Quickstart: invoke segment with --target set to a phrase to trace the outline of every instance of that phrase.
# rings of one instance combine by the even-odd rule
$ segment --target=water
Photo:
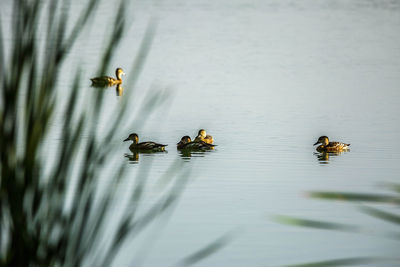
[[[362,235],[297,228],[279,224],[271,220],[271,216],[279,214],[368,226],[382,230],[389,226],[359,212],[355,206],[346,203],[326,202],[307,198],[306,193],[311,190],[362,192],[379,192],[379,184],[398,181],[400,152],[399,134],[400,68],[399,3],[394,1],[234,1],[169,1],[149,3],[135,3],[129,13],[133,21],[114,57],[109,72],[113,75],[115,67],[123,67],[128,76],[134,71],[130,67],[149,18],[158,17],[158,27],[149,57],[134,93],[129,100],[132,110],[136,110],[146,94],[164,86],[171,96],[144,124],[130,127],[128,121],[122,133],[116,131],[113,142],[118,149],[115,156],[128,165],[128,172],[133,178],[140,168],[151,163],[151,185],[177,160],[185,161],[183,168],[191,168],[191,180],[165,226],[153,225],[139,237],[138,242],[121,252],[115,266],[127,265],[134,254],[136,264],[142,262],[146,266],[168,266],[226,233],[234,231],[234,238],[226,247],[197,266],[268,266],[364,255],[395,256],[398,243],[373,235]],[[111,15],[108,4],[104,2],[85,40],[73,49],[63,72],[70,73],[80,65],[87,80],[95,74],[104,43],[103,31]],[[199,128],[204,128],[214,137],[217,147],[214,151],[182,159],[174,146],[184,134],[194,137]],[[168,144],[168,153],[139,155],[138,161],[128,161],[128,144],[121,142],[132,132],[137,132],[141,141],[150,140]],[[351,143],[351,151],[320,161],[312,145],[320,135],[327,135],[333,140]],[[107,109],[99,126],[100,132],[107,127],[106,120],[127,94],[119,97],[112,88],[105,90]],[[60,82],[60,98],[64,97],[70,85],[70,75],[62,75]],[[146,196],[147,203],[153,203],[158,192],[155,186],[149,186]],[[60,141],[54,133],[51,141],[56,145]],[[72,8],[82,8],[78,0]],[[54,122],[55,134],[60,125]],[[81,101],[91,101],[89,96]]]

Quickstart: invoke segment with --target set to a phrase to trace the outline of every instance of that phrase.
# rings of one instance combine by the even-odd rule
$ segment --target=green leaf
[[[292,265],[288,265],[285,267],[325,267],[340,266],[359,265],[363,264],[361,265],[377,262],[378,260],[377,258],[367,257],[356,257],[352,258],[349,258],[337,259],[308,263]]]
[[[391,213],[374,208],[370,207],[361,207],[362,210],[366,213],[372,216],[383,220],[388,222],[396,224],[400,224],[400,216],[396,214]]]
[[[317,198],[331,200],[353,201],[362,202],[374,202],[381,203],[396,204],[400,204],[400,197],[396,196],[393,196],[385,194],[379,194],[357,193],[334,192],[328,192],[319,191],[315,192],[310,192],[309,195],[314,198]]]
[[[285,224],[298,226],[303,227],[315,228],[329,230],[336,230],[353,231],[357,231],[358,227],[356,226],[344,224],[321,221],[305,219],[296,218],[288,216],[275,216],[274,218],[277,222]]]

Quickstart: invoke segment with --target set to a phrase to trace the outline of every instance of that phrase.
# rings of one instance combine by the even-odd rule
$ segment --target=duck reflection
[[[193,157],[205,157],[207,153],[212,153],[213,150],[205,151],[196,151],[185,149],[181,150],[178,150],[178,153],[181,158],[187,161],[188,161]]]
[[[118,96],[122,96],[124,91],[124,89],[121,84],[118,84],[116,87],[116,95]]]
[[[317,158],[320,164],[329,164],[329,160],[333,158],[341,155],[345,153],[346,152],[329,152],[323,151],[325,152],[314,152],[314,154]]]
[[[129,163],[134,164],[138,164],[139,162],[140,155],[151,156],[153,156],[157,154],[168,153],[167,151],[132,151],[131,149],[132,154],[125,153],[127,154],[123,155],[128,159]]]
[[[127,152],[124,156],[128,159],[128,161],[133,164],[138,164],[139,162],[139,154],[138,152],[134,152],[131,154],[127,154]]]
[[[124,89],[121,84],[119,84],[115,86],[115,91],[117,96],[122,96],[124,92]],[[92,84],[92,87],[96,88],[100,88],[107,89],[111,87],[114,87],[114,85],[102,85]]]

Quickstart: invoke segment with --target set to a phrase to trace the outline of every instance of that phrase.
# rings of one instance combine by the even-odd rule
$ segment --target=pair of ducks
[[[206,134],[206,131],[202,128],[193,142],[189,136],[182,136],[181,141],[177,144],[177,148],[181,150],[209,150],[214,148],[212,136]],[[160,144],[155,142],[149,141],[139,143],[139,139],[137,133],[133,133],[128,136],[124,141],[129,141],[129,140],[133,141],[129,148],[132,151],[160,152],[165,151],[165,148],[167,145]]]
[[[190,136],[183,136],[180,141],[181,142],[177,143],[177,148],[181,150],[206,150],[215,149],[213,148],[217,145],[213,145],[214,140],[212,136],[211,135],[207,135],[206,131],[204,129],[200,129],[194,141],[191,140]]]

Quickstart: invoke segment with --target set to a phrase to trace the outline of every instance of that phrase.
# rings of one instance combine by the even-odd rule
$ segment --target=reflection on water
[[[206,150],[208,151],[196,150],[184,149],[182,150],[178,150],[178,153],[180,157],[186,161],[188,161],[192,158],[190,157],[204,157],[209,153],[211,153],[215,150]]]
[[[118,96],[122,96],[124,91],[124,89],[121,84],[118,84],[116,87],[116,95]]]
[[[126,153],[124,156],[126,157],[131,164],[138,164],[139,162],[139,153],[134,153],[130,154]]]
[[[119,84],[115,86],[116,85],[104,85],[92,84],[91,87],[96,88],[108,89],[108,88],[116,86],[115,87],[116,95],[118,96],[122,96],[124,91],[124,87],[123,89],[122,84]]]
[[[124,157],[128,159],[129,163],[134,164],[139,164],[140,153],[146,156],[152,156],[157,154],[168,153],[167,151],[153,151],[155,152],[149,151],[133,151],[131,150],[132,153],[126,153],[125,152]],[[204,157],[209,153],[213,153],[214,150],[208,150],[204,151],[200,150],[193,150],[186,149],[182,150],[177,150],[180,157],[186,161],[188,161],[193,157]]]
[[[140,154],[143,154],[147,156],[152,156],[156,154],[168,153],[168,151],[139,151],[132,151],[131,149],[132,154],[126,153],[125,152],[124,157],[126,157],[128,159],[129,163],[134,164],[138,164],[139,162]]]
[[[95,88],[99,88],[108,89],[110,87],[114,87],[110,85],[98,84],[91,84],[91,87]]]
[[[345,150],[347,151],[339,152],[314,152],[314,154],[317,158],[320,164],[328,164],[329,162],[330,157],[336,157],[341,155],[345,153],[351,151],[349,150]]]

